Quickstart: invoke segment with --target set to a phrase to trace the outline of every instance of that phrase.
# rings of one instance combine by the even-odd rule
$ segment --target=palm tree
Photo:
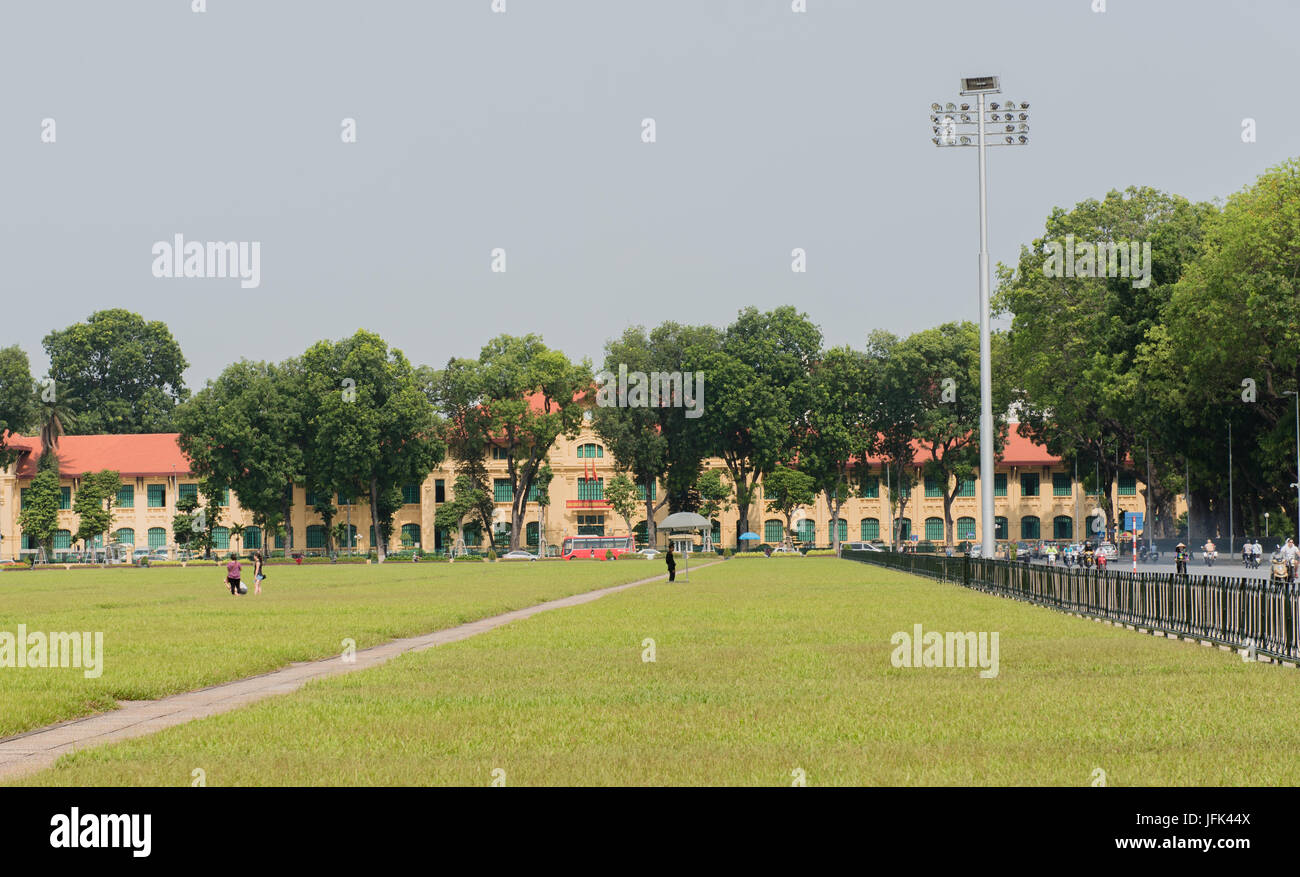
[[[242,535],[246,528],[242,523],[232,523],[229,528],[230,536],[234,538],[237,542],[236,552],[237,550],[237,553],[242,546]]]
[[[74,410],[77,400],[66,396],[56,396],[49,384],[49,392],[42,390],[37,393],[35,404],[43,449],[43,454],[51,452],[57,453],[59,441],[69,427],[75,427],[77,419]]]

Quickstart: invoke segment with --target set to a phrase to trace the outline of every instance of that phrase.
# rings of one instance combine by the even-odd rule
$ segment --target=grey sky
[[[809,1],[807,14],[791,13],[789,0],[508,0],[506,14],[492,14],[489,0],[261,0],[209,0],[206,14],[191,13],[189,0],[5,1],[0,16],[0,151],[1,345],[22,344],[40,375],[46,366],[39,339],[104,307],[124,307],[169,324],[191,363],[188,379],[195,389],[236,358],[283,359],[319,339],[373,328],[421,364],[474,354],[493,334],[535,331],[572,356],[599,358],[604,341],[628,325],[673,320],[726,324],[740,307],[796,304],[822,326],[828,342],[860,345],[873,327],[906,333],[950,319],[976,319],[976,152],[932,147],[928,104],[956,99],[960,75],[1000,74],[1005,97],[1031,102],[1031,145],[989,151],[991,257],[1005,262],[1040,231],[1049,210],[1137,183],[1204,199],[1228,195],[1300,149],[1294,73],[1300,6],[1293,1],[1109,0],[1100,15],[1087,0],[948,2]],[[189,240],[261,241],[261,288],[244,290],[236,279],[154,279],[150,246],[179,233]],[[490,272],[490,250],[507,249],[508,273]],[[807,274],[790,272],[792,248],[808,250]],[[1242,118],[1258,120],[1258,143],[1241,143]],[[57,144],[40,143],[41,119],[56,119]],[[342,118],[356,118],[358,143],[340,142]],[[658,143],[641,143],[642,118],[656,119]]]

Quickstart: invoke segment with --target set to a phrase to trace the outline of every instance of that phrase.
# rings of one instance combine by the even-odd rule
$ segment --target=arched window
[[[721,522],[717,519],[711,519],[711,531],[710,536],[711,540],[714,545],[720,545],[722,541],[721,532]]]
[[[475,521],[464,526],[463,531],[466,546],[477,546],[481,545],[483,537],[481,523]]]
[[[421,529],[420,525],[412,523],[402,525],[400,539],[404,547],[408,545],[415,547],[420,547],[421,543]]]
[[[842,542],[847,541],[848,529],[848,525],[845,519],[840,518],[832,521],[830,525],[834,530],[839,541]]]
[[[213,548],[225,550],[230,548],[230,532],[228,528],[223,526],[215,526],[212,530],[212,542]]]
[[[798,541],[802,543],[815,543],[816,539],[816,528],[815,521],[809,518],[805,518],[798,521],[796,525],[796,536]]]
[[[71,531],[64,529],[59,529],[54,532],[53,537],[53,548],[56,550],[67,550],[71,548]]]
[[[512,522],[494,522],[493,527],[493,542],[496,547],[501,548],[508,546],[511,537],[512,527]]]
[[[602,446],[594,443],[588,443],[579,446],[577,456],[580,458],[603,458],[604,454],[604,450]]]
[[[324,526],[319,524],[313,524],[306,527],[306,549],[322,549],[326,547],[326,530]]]
[[[645,545],[648,539],[648,530],[646,521],[641,521],[634,526],[632,532],[637,545]]]
[[[1006,540],[1008,537],[1008,519],[1004,516],[997,516],[995,519],[995,540]]]
[[[114,541],[122,544],[135,545],[135,532],[133,528],[120,528],[114,535]]]
[[[533,521],[526,524],[525,539],[527,545],[535,549],[539,546],[539,537],[540,531],[538,521]]]
[[[1036,539],[1040,538],[1040,519],[1036,516],[1022,516],[1021,523],[1021,539]]]
[[[768,519],[764,525],[764,541],[768,543],[779,543],[783,541],[784,537],[784,522],[778,519]]]
[[[167,538],[165,529],[160,527],[153,527],[148,530],[148,546],[150,549],[166,547]]]
[[[861,519],[860,524],[860,539],[863,541],[873,541],[880,538],[880,523],[878,518],[871,517]]]
[[[925,540],[938,542],[944,540],[944,522],[942,518],[936,517],[928,517],[925,522]]]
[[[1059,515],[1054,518],[1053,525],[1053,538],[1058,539],[1073,539],[1073,521],[1072,517],[1065,515]]]
[[[974,518],[968,516],[959,518],[956,523],[957,540],[961,541],[967,541],[976,539],[976,522]]]

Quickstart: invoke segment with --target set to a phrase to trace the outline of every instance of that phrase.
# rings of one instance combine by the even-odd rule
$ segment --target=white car
[[[796,549],[782,545],[778,545],[772,549],[772,554],[799,554],[800,552]]]
[[[503,555],[499,560],[506,561],[535,561],[538,559],[536,555],[523,550],[516,550]]]
[[[638,554],[652,560],[658,557],[662,553],[660,550],[653,548],[645,548],[635,552]]]
[[[883,549],[870,542],[859,542],[848,542],[842,543],[842,550],[869,551],[881,552]]]
[[[1117,551],[1116,546],[1112,543],[1101,543],[1096,550],[1096,553],[1105,556],[1108,562],[1117,559]]]

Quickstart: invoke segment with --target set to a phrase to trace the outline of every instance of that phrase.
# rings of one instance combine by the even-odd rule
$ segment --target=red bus
[[[607,552],[615,557],[635,550],[634,540],[632,536],[618,537],[592,536],[578,536],[565,538],[562,545],[561,557],[566,560],[579,559],[591,559],[597,551]]]

